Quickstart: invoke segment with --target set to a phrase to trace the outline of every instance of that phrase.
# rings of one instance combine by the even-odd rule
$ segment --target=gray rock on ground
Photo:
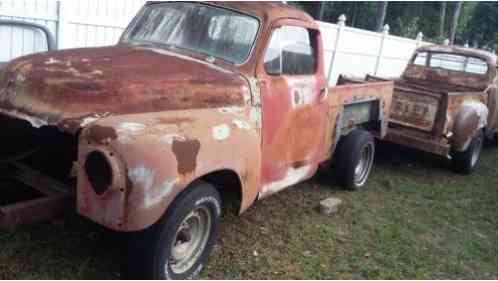
[[[328,197],[330,198],[325,199],[320,202],[320,213],[324,215],[330,216],[335,214],[338,210],[340,205],[342,204],[342,200],[341,200],[338,198],[332,197]]]

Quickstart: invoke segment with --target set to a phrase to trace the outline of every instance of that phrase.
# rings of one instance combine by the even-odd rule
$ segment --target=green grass
[[[451,172],[445,159],[385,145],[380,148],[374,171],[366,189],[360,192],[349,192],[336,187],[330,176],[323,172],[311,180],[288,189],[270,198],[257,203],[246,213],[240,217],[230,214],[224,215],[220,238],[202,278],[237,279],[425,279],[498,279],[498,148],[490,146],[485,149],[480,168],[476,174],[464,177]],[[119,271],[123,237],[105,230],[72,213],[62,220],[25,228],[13,233],[0,233],[0,279],[106,279],[121,278]],[[332,217],[323,216],[317,210],[319,201],[334,195],[344,200],[339,213]]]

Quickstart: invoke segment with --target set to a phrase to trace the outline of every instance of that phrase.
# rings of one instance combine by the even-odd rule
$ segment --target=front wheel
[[[363,130],[357,129],[341,139],[337,148],[337,158],[334,160],[336,169],[336,175],[340,185],[348,189],[357,190],[361,189],[366,183],[373,166],[375,151],[375,141],[372,135],[368,132]]]
[[[162,219],[155,225],[146,231],[139,233],[129,241],[129,247],[127,269],[128,275],[133,278],[144,279],[191,279],[196,277],[201,271],[216,241],[221,213],[221,201],[219,193],[211,184],[204,182],[199,182],[180,195],[172,204]]]
[[[484,141],[484,135],[482,131],[479,131],[473,139],[466,150],[462,152],[452,152],[452,161],[453,167],[456,172],[468,175],[473,173],[476,169],[479,163],[482,149]]]

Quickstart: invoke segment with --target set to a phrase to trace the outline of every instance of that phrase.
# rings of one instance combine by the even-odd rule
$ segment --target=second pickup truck
[[[494,138],[498,127],[497,61],[495,54],[480,50],[453,46],[430,45],[422,47],[416,50],[405,71],[400,79],[395,80],[395,89],[390,120],[390,128],[386,140],[406,146],[450,158],[456,171],[465,174],[472,173],[478,165],[484,140]]]

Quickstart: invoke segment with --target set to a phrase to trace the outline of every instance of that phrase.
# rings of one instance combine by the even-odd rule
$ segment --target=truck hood
[[[35,126],[56,125],[72,132],[84,127],[88,121],[111,115],[115,115],[217,107],[242,106],[249,93],[247,82],[241,75],[232,70],[198,59],[161,49],[124,45],[118,45],[110,47],[67,50],[33,55],[14,60],[0,74],[0,112],[27,120]]]

